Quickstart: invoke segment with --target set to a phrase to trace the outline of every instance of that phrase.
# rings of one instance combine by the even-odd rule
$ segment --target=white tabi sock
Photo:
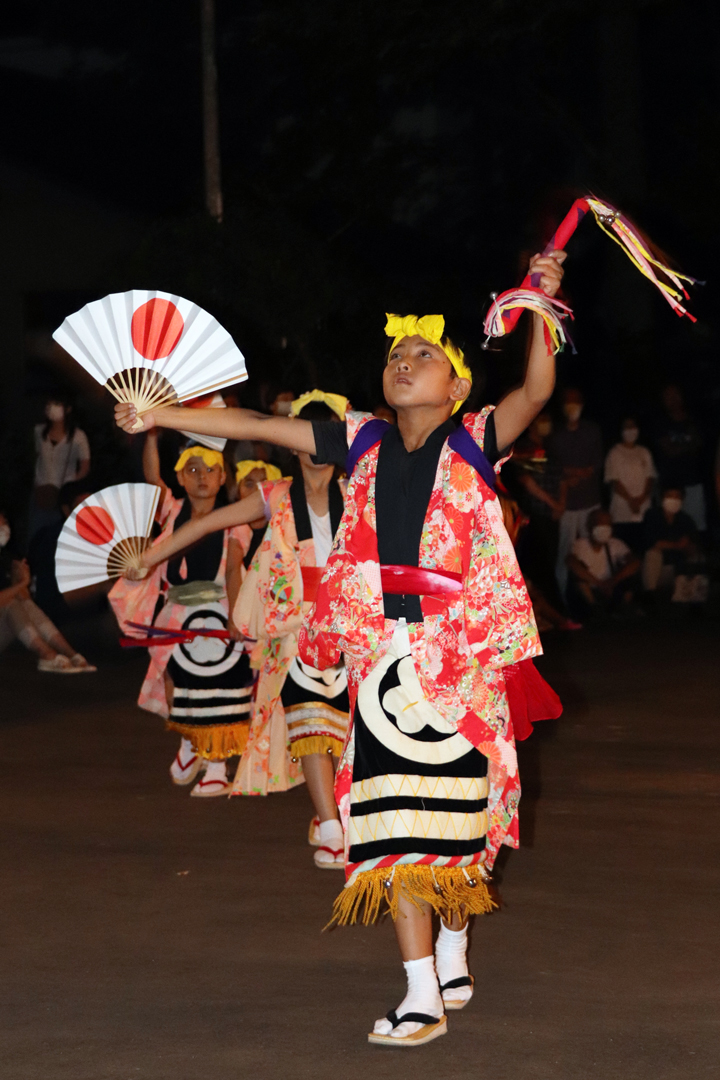
[[[191,741],[185,738],[181,738],[180,748],[178,752],[178,757],[182,766],[186,766],[191,759],[197,755],[193,747]]]
[[[440,929],[436,944],[435,954],[438,982],[442,985],[454,979],[468,975],[467,956],[468,934],[468,925],[457,931],[450,930],[441,920]],[[473,991],[471,986],[450,988],[442,995],[450,1000],[469,1000]]]
[[[339,820],[335,819],[330,819],[319,823],[320,844],[335,850],[343,849],[344,845],[344,839],[342,826]]]
[[[227,778],[226,763],[224,759],[221,761],[209,761],[205,773],[204,782],[221,780],[226,782]]]
[[[422,1013],[438,1019],[445,1013],[435,970],[434,957],[431,955],[417,960],[404,962],[408,983],[408,993],[395,1011],[399,1018],[408,1013]],[[424,1026],[418,1022],[406,1022],[393,1029],[390,1021],[386,1019],[376,1021],[374,1031],[379,1034],[390,1034],[394,1037],[404,1037],[415,1033]]]

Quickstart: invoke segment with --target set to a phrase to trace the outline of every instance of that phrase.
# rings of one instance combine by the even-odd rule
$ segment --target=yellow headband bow
[[[221,452],[199,445],[187,447],[180,455],[175,466],[175,472],[181,471],[192,457],[196,457],[201,458],[207,467],[219,466],[221,470],[224,470],[224,458]]]
[[[236,481],[239,485],[253,470],[265,470],[266,481],[276,481],[282,478],[281,470],[276,466],[260,460],[244,460],[237,463],[236,468]]]
[[[449,342],[442,344],[445,328],[444,317],[440,315],[426,315],[419,318],[413,315],[402,317],[397,315],[386,313],[387,322],[385,328],[385,335],[394,339],[388,354],[391,354],[396,345],[405,338],[417,335],[429,342],[443,349],[458,377],[472,381],[472,373],[464,359],[464,353]],[[457,401],[454,406],[453,413],[461,407],[463,401]]]
[[[330,409],[336,413],[341,420],[345,421],[345,416],[349,403],[347,398],[338,394],[328,393],[315,389],[302,395],[291,403],[291,412],[293,416],[297,416],[304,407],[312,402],[321,402],[327,405]]]

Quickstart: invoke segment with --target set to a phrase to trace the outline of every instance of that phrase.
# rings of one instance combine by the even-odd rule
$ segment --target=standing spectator
[[[649,509],[654,481],[657,475],[651,453],[646,447],[638,444],[639,428],[635,418],[628,416],[623,420],[621,430],[621,441],[610,449],[605,462],[605,482],[611,485],[610,513],[615,535],[622,540],[638,555],[643,549],[643,521],[645,513]]]
[[[87,477],[90,469],[90,450],[86,434],[75,425],[72,406],[59,395],[49,399],[45,408],[45,422],[35,426],[35,446],[36,460],[30,522],[30,537],[42,527],[62,520],[59,504],[59,493],[64,484]]]
[[[559,537],[559,522],[565,508],[562,469],[558,464],[548,459],[546,447],[552,432],[552,421],[548,412],[543,411],[532,422],[525,437],[517,446],[512,462],[524,495],[521,503],[528,516],[527,526],[521,531],[518,544],[518,558],[525,578],[530,580],[552,607],[561,612],[565,609],[556,578],[556,567]]]
[[[702,554],[699,547],[697,529],[694,521],[683,509],[683,489],[670,487],[663,491],[661,506],[649,508],[644,520],[646,551],[643,564],[643,585],[647,593],[653,596],[661,589],[672,589],[672,601],[681,603],[692,602],[704,602],[707,598],[708,580],[704,570]]]
[[[702,439],[700,429],[688,412],[681,389],[676,384],[669,384],[664,388],[662,396],[663,413],[657,433],[655,453],[661,487],[679,489],[683,492],[683,509],[693,520],[698,530],[702,532],[706,529],[706,516],[705,497],[703,488],[701,455]]]
[[[560,518],[556,574],[561,593],[565,594],[568,573],[567,560],[576,538],[587,535],[587,521],[589,513],[600,506],[603,451],[600,428],[595,422],[582,418],[585,397],[578,388],[568,388],[563,392],[562,407],[566,424],[552,435],[548,447],[550,459],[561,467],[565,506]]]

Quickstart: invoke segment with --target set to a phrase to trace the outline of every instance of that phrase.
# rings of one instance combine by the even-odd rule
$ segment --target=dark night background
[[[0,57],[0,221],[5,238],[0,285],[0,374],[6,466],[0,497],[18,510],[32,481],[31,424],[40,418],[43,394],[60,384],[72,387],[81,424],[90,437],[98,480],[116,472],[123,451],[109,422],[111,400],[53,349],[49,334],[68,312],[109,291],[149,287],[181,293],[206,307],[230,329],[246,356],[251,379],[242,389],[243,404],[261,404],[269,386],[300,391],[314,385],[348,393],[356,407],[372,408],[378,401],[384,311],[442,312],[478,367],[477,393],[492,401],[519,376],[523,354],[522,332],[489,355],[478,352],[488,293],[516,283],[528,255],[540,248],[577,194],[591,189],[633,216],[680,268],[708,283],[694,291],[691,308],[700,321],[680,320],[601,232],[588,222],[572,241],[565,290],[575,310],[577,355],[560,358],[559,381],[585,387],[589,414],[602,422],[609,441],[625,406],[651,416],[663,381],[679,379],[705,429],[709,482],[720,406],[715,269],[718,240],[718,31],[711,4],[633,0],[617,3],[446,0],[442,5],[417,0],[217,1],[217,32],[224,222],[217,226],[204,210],[199,3],[127,0],[123,5],[32,0],[4,12]]]

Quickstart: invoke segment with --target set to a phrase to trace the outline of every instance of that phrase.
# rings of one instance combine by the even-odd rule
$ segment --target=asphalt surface
[[[227,1077],[404,1080],[424,1070],[434,1078],[511,1080],[691,1080],[718,1075],[720,1055],[720,859],[720,734],[718,728],[718,623],[641,624],[547,638],[542,670],[566,701],[565,716],[543,726],[523,748],[522,850],[504,853],[499,873],[504,908],[473,927],[471,961],[478,988],[469,1008],[449,1015],[449,1034],[426,1047],[401,1051],[366,1044],[372,1022],[400,1002],[405,986],[390,924],[321,933],[342,875],[315,871],[306,838],[310,809],[305,789],[263,799],[192,799],[168,780],[176,739],[135,706],[143,658],[102,654],[99,674],[69,678],[37,673],[29,655],[14,647],[0,657],[0,745],[5,769],[0,794],[2,960],[0,1074],[3,1080],[223,1080]]]

